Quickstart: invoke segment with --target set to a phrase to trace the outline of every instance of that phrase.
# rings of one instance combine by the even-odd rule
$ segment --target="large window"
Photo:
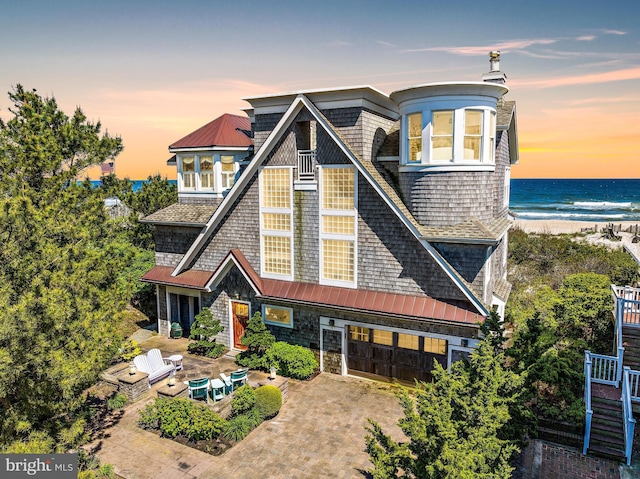
[[[293,327],[293,311],[291,308],[271,306],[263,305],[262,309],[263,319],[264,323],[273,325],[286,327],[291,328]]]
[[[405,156],[404,163],[409,165],[422,164],[440,165],[461,163],[466,165],[495,164],[496,122],[496,112],[487,108],[483,107],[469,108],[447,109],[426,111],[407,114],[406,119]],[[422,128],[423,120],[428,123],[427,128]],[[423,131],[430,132],[423,137]]]
[[[432,120],[433,124],[432,143],[432,160],[449,160],[453,159],[453,113],[452,109],[447,111],[434,111]]]
[[[260,175],[261,244],[262,270],[264,276],[270,277],[291,279],[293,274],[292,269],[293,238],[292,233],[292,169],[288,167],[269,167],[261,170]]]
[[[195,157],[182,157],[182,185],[184,189],[195,189],[196,185],[195,180]]]
[[[200,184],[201,188],[206,189],[214,189],[214,168],[213,157],[209,156],[199,156],[200,178]]]
[[[221,158],[222,187],[223,190],[228,189],[232,187],[234,183],[235,172],[234,163],[234,156],[227,156],[223,155]]]
[[[353,167],[322,167],[321,194],[321,223],[320,227],[321,279],[321,284],[332,284],[344,286],[355,286],[356,276],[356,236],[355,171]]]
[[[464,148],[463,160],[481,160],[481,154],[483,123],[483,112],[476,110],[465,110],[465,125]]]
[[[409,162],[419,162],[422,158],[422,113],[415,113],[407,115],[408,127],[408,148],[409,152],[408,159]]]

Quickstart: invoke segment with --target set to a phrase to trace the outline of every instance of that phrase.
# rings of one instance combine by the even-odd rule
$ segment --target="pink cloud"
[[[426,52],[430,51],[443,52],[460,55],[474,55],[485,54],[489,51],[494,50],[499,50],[504,53],[510,51],[523,49],[533,45],[547,45],[556,43],[557,39],[540,38],[542,39],[514,40],[502,42],[489,45],[479,46],[467,46],[455,47],[453,46],[403,50],[402,53]]]
[[[572,76],[551,78],[528,80],[518,80],[510,82],[510,86],[542,88],[550,88],[563,86],[605,83],[629,80],[633,80],[640,79],[640,67],[632,68],[606,72]]]

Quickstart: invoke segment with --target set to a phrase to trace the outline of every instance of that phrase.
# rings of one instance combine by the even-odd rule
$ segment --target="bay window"
[[[460,164],[471,165],[485,164],[490,165],[495,164],[496,118],[496,112],[488,107],[479,106],[459,108],[425,110],[421,112],[410,113],[406,115],[406,124],[404,150],[404,165],[422,165],[443,166],[447,164]],[[422,127],[423,121],[427,122],[426,127]]]
[[[222,190],[224,190],[232,187],[234,183],[235,172],[234,157],[230,156],[223,155],[221,158]]]

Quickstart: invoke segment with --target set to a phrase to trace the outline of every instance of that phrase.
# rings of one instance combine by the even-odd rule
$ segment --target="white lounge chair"
[[[162,358],[161,354],[159,349],[152,349],[145,355],[139,355],[134,358],[134,363],[137,369],[148,374],[149,385],[150,385],[159,380],[170,375],[175,369],[173,364],[169,361]]]

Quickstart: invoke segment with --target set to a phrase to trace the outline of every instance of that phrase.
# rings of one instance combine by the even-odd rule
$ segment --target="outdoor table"
[[[172,355],[167,358],[174,366],[174,368],[176,371],[184,369],[183,368],[183,356],[178,354],[174,354],[176,355]]]

